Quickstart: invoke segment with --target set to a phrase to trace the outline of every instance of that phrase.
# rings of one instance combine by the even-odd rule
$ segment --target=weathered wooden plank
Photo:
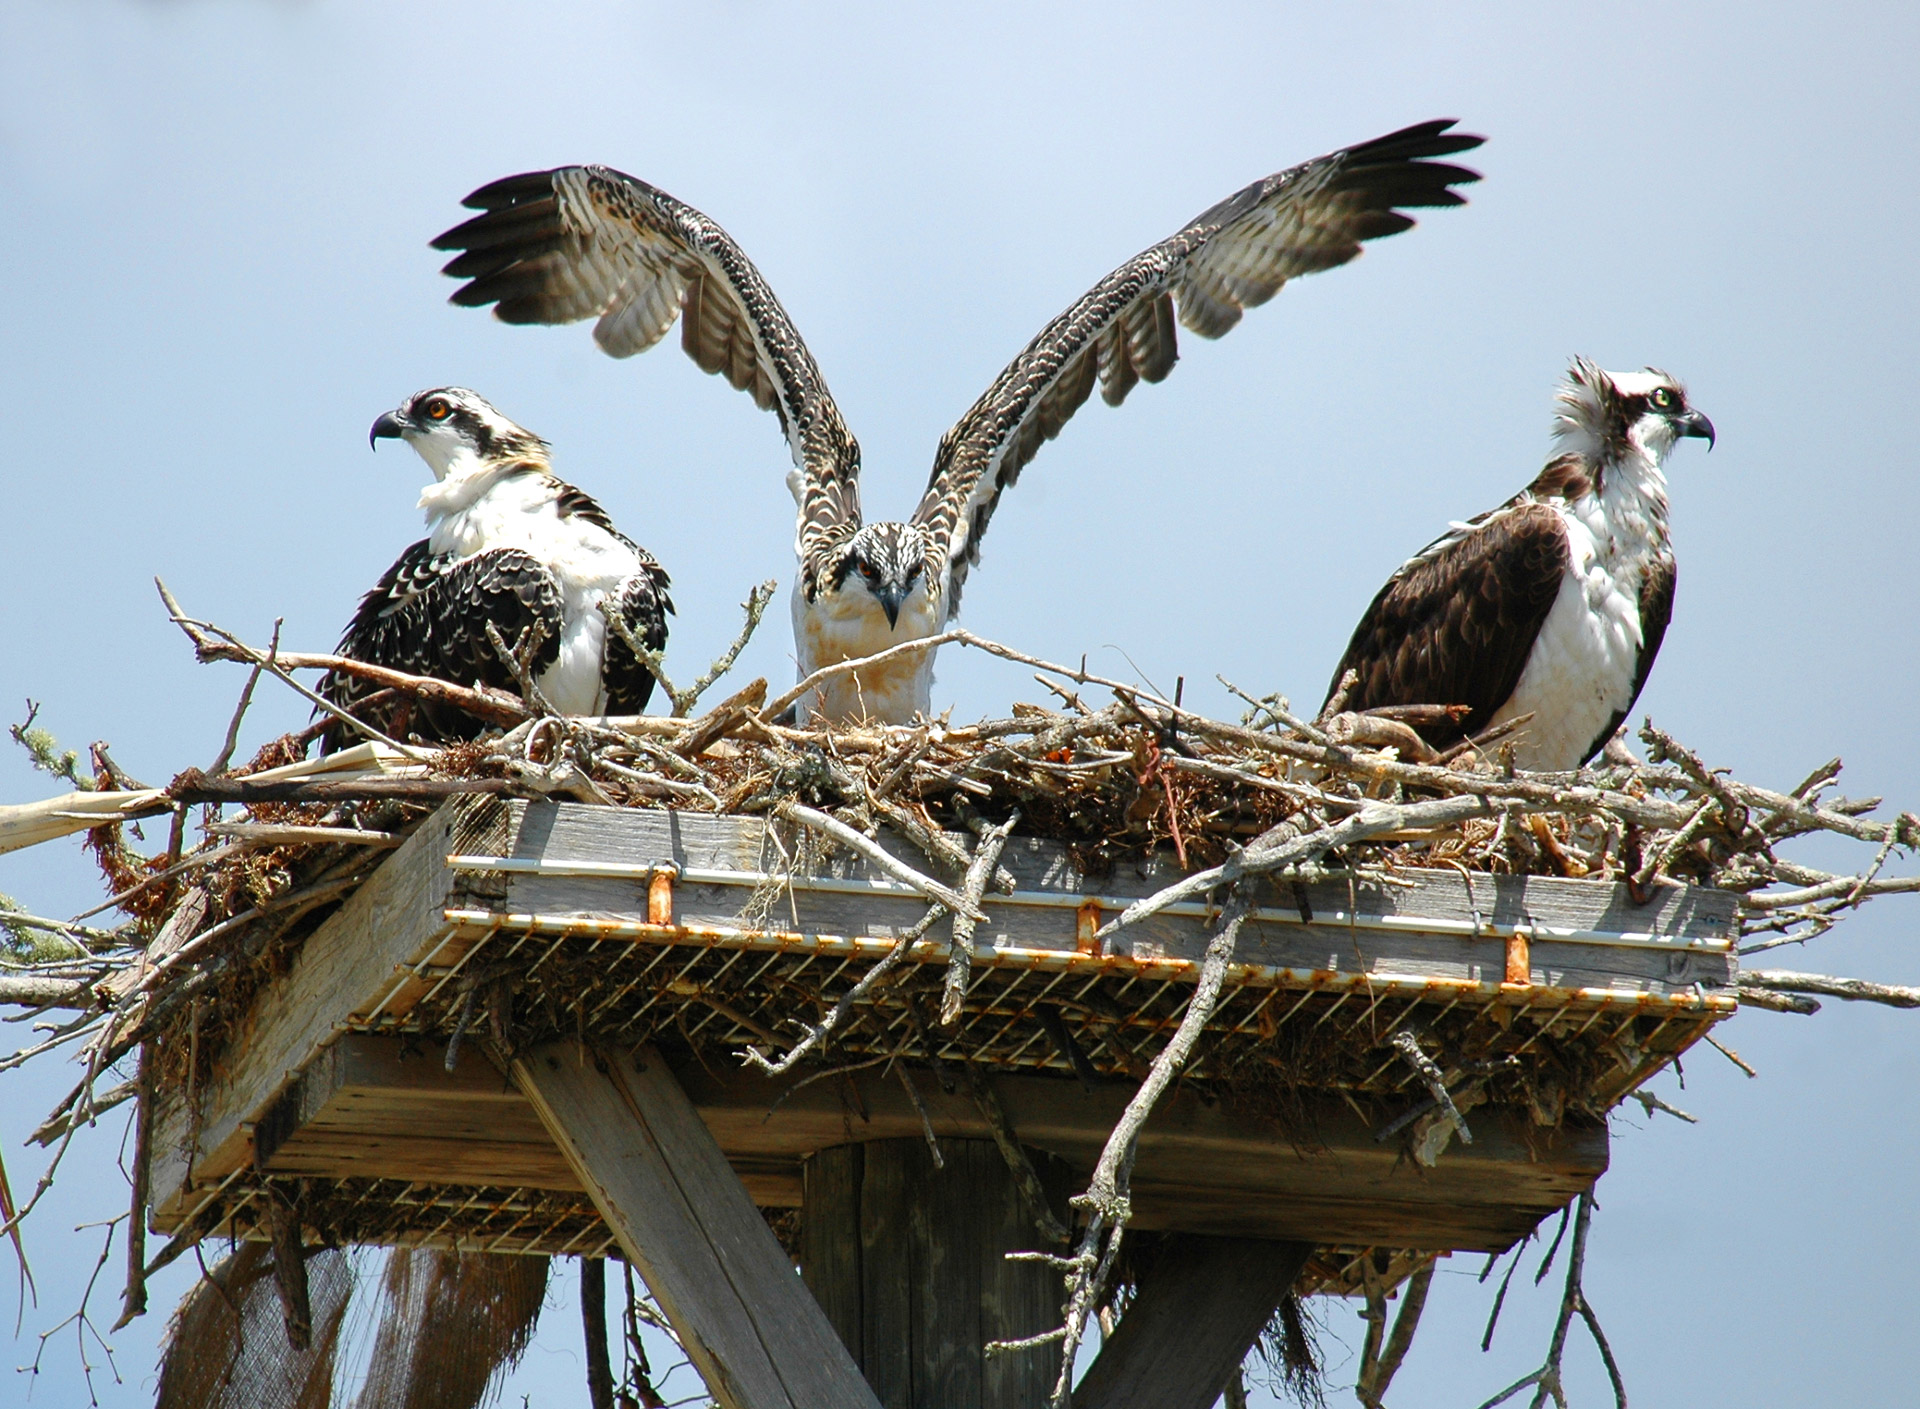
[[[195,1184],[216,1181],[250,1160],[248,1130],[333,1036],[340,1020],[363,1005],[437,934],[446,931],[443,912],[463,878],[445,868],[444,857],[456,845],[486,844],[502,834],[488,829],[462,828],[463,820],[485,814],[482,806],[449,806],[434,813],[302,946],[288,975],[265,988],[215,1078],[196,1094],[197,1119],[178,1090],[165,1092],[158,1108],[154,1140],[153,1207],[162,1218],[178,1214],[189,1195],[189,1170]]]
[[[1121,1321],[1073,1393],[1073,1409],[1210,1409],[1230,1373],[1244,1358],[1312,1253],[1310,1243],[1171,1235],[1145,1271]]]
[[[1396,1139],[1381,1143],[1344,1101],[1307,1097],[1292,1128],[1177,1091],[1168,1096],[1144,1130],[1134,1177],[1135,1224],[1141,1228],[1431,1249],[1504,1247],[1590,1184],[1606,1168],[1606,1133],[1597,1123],[1542,1131],[1514,1113],[1481,1108],[1470,1112],[1476,1141],[1450,1147],[1431,1170],[1415,1166]],[[436,1043],[405,1059],[398,1039],[346,1034],[259,1127],[266,1166],[274,1172],[572,1190],[582,1187],[527,1101],[476,1055],[464,1054],[454,1073],[446,1073]],[[677,1072],[706,1125],[760,1207],[801,1205],[801,1161],[850,1142],[919,1137],[919,1116],[895,1081],[854,1073],[864,1118],[853,1113],[838,1083],[816,1082],[793,1091],[748,1071],[714,1073],[690,1062]],[[994,1084],[1022,1142],[1058,1157],[1084,1177],[1130,1093],[1124,1082],[1085,1091],[1072,1079],[1002,1073]],[[972,1101],[926,1083],[921,1093],[940,1139],[979,1140],[992,1135]]]
[[[914,1387],[913,1330],[915,1316],[911,1208],[915,1191],[910,1182],[908,1166],[898,1159],[863,1160],[859,1206],[859,1242],[863,1286],[879,1294],[862,1297],[863,1370],[876,1397],[889,1409],[911,1402]]]
[[[848,1343],[886,1409],[994,1409],[1041,1404],[1057,1372],[1058,1354],[1044,1348],[1031,1355],[989,1362],[983,1352],[987,1341],[1036,1335],[1058,1321],[1058,1275],[1042,1265],[1007,1262],[1005,1253],[1034,1245],[1015,1184],[991,1140],[942,1140],[943,1167],[936,1167],[925,1140],[908,1137],[822,1151],[807,1162],[807,1201],[803,1209],[803,1275],[837,1326],[852,1323]],[[814,1248],[819,1261],[806,1261],[805,1248]]]
[[[514,1075],[670,1321],[713,1395],[725,1409],[857,1409],[877,1403],[822,1311],[798,1277],[665,1063],[648,1048],[635,1059],[605,1056],[573,1044],[549,1044],[514,1061]]]
[[[861,1269],[860,1198],[865,1146],[850,1143],[819,1151],[804,1161],[800,1259],[803,1278],[857,1364],[865,1364],[863,1292]]]
[[[1248,963],[1305,971],[1416,975],[1499,984],[1507,975],[1505,933],[1517,927],[1647,937],[1656,943],[1593,943],[1536,934],[1531,943],[1531,982],[1549,986],[1669,994],[1729,985],[1735,896],[1699,887],[1658,886],[1645,906],[1634,906],[1620,884],[1412,869],[1396,882],[1318,882],[1302,887],[1314,923],[1294,922],[1298,899],[1291,887],[1268,896],[1268,913],[1243,930],[1239,956]],[[675,889],[675,915],[680,924],[725,928],[748,926],[749,886],[709,883],[701,871],[774,872],[784,867],[761,819],[541,804],[514,804],[520,824],[510,856],[558,869],[561,874],[506,874],[502,911],[560,918],[639,920],[647,915],[644,880],[565,873],[568,866],[672,864],[695,873]],[[889,938],[924,914],[924,904],[859,857],[840,855],[796,877],[765,923],[795,931]],[[1178,874],[1160,858],[1090,878],[1055,843],[1015,838],[1005,858],[1023,894],[1079,899],[1092,894],[1120,903],[1154,892]],[[988,948],[1072,951],[1081,945],[1075,911],[988,895],[977,942]],[[1205,923],[1199,916],[1166,914],[1142,922],[1116,938],[1111,952],[1145,958],[1195,958],[1205,943]],[[819,882],[869,882],[886,888],[854,895],[808,887]],[[925,864],[906,844],[883,834],[880,842],[914,865]]]
[[[1622,932],[1651,932],[1685,938],[1727,940],[1737,901],[1730,893],[1689,886],[1657,885],[1645,906],[1633,906],[1622,887],[1611,883],[1538,876],[1463,875],[1451,870],[1409,870],[1396,875],[1396,883],[1317,881],[1303,888],[1315,912],[1348,911],[1506,926],[1531,923]],[[510,803],[518,823],[509,855],[523,860],[649,863],[670,861],[683,868],[778,872],[787,869],[782,851],[766,842],[766,819],[656,810],[610,809],[574,803]],[[1170,857],[1155,856],[1093,878],[1075,865],[1065,847],[1045,839],[1011,837],[1001,859],[1020,889],[1066,895],[1102,894],[1129,899],[1152,894],[1181,875]],[[892,883],[865,859],[840,852],[804,875]],[[926,859],[908,844],[883,831],[878,839],[883,848],[922,869]],[[1284,904],[1294,904],[1291,887]]]
[[[1007,1260],[1007,1250],[1050,1250],[1037,1238],[1029,1211],[1020,1199],[1001,1197],[980,1212],[980,1271],[982,1331],[987,1340],[1021,1340],[1041,1334],[1061,1323],[1062,1284],[1053,1268]],[[1041,1351],[985,1358],[981,1367],[981,1403],[986,1409],[1043,1404],[1057,1376],[1060,1357],[1057,1347]],[[1061,1222],[1072,1224],[1066,1198],[1085,1182],[1059,1161],[1029,1152]],[[998,1150],[984,1153],[984,1158],[998,1157]]]
[[[986,1337],[981,1326],[979,1273],[983,1259],[979,1222],[995,1196],[1018,1200],[997,1149],[982,1141],[949,1141],[943,1146],[942,1167],[935,1170],[926,1141],[896,1140],[868,1147],[868,1169],[881,1159],[899,1158],[904,1167],[902,1179],[910,1228],[912,1325],[909,1330],[915,1393],[899,1401],[899,1409],[922,1404],[971,1409],[980,1404],[980,1374]],[[988,1167],[981,1155],[993,1158]]]
[[[1499,984],[1507,977],[1505,935],[1451,935],[1258,919],[1246,924],[1236,958],[1246,964],[1308,972],[1413,976]],[[1540,937],[1531,941],[1531,982],[1545,986],[1669,994],[1690,991],[1696,983],[1719,990],[1732,982],[1729,952],[1691,947],[1678,938],[1672,944],[1610,945]],[[926,903],[893,895],[846,895],[796,889],[758,923],[748,914],[749,888],[684,883],[675,890],[675,920],[682,925],[721,929],[771,927],[796,932],[892,939],[924,916]],[[542,917],[557,926],[578,918],[638,923],[647,917],[645,889],[625,881],[592,877],[514,876],[502,912]],[[990,920],[976,929],[976,943],[986,950],[1080,952],[1075,910],[1003,903],[988,895],[982,906]],[[1205,948],[1205,926],[1197,916],[1154,916],[1123,933],[1112,952],[1135,958],[1195,960]],[[928,952],[944,952],[946,921],[931,930]],[[1562,917],[1620,922],[1599,907]],[[1466,925],[1468,917],[1442,917]],[[1385,918],[1410,918],[1397,911]]]

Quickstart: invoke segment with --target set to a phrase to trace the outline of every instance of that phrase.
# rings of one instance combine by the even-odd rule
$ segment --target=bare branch
[[[1354,844],[1387,831],[1452,823],[1495,814],[1499,810],[1488,799],[1469,795],[1405,804],[1366,802],[1353,816],[1302,835],[1286,823],[1257,839],[1225,864],[1194,873],[1143,900],[1135,902],[1097,933],[1102,940],[1174,904],[1194,899],[1227,884],[1287,867],[1310,862],[1331,849]]]
[[[683,691],[675,688],[664,670],[664,652],[654,650],[638,640],[627,621],[606,601],[600,602],[600,609],[612,629],[655,678],[670,700],[672,718],[687,718],[701,696],[719,679],[730,671],[760,623],[766,608],[777,588],[777,581],[770,579],[752,588],[747,601],[741,604],[745,617],[742,629],[731,644],[690,687]]]
[[[1493,1409],[1529,1387],[1538,1390],[1532,1404],[1538,1409],[1549,1396],[1563,1409],[1567,1402],[1564,1389],[1562,1365],[1567,1333],[1577,1314],[1593,1336],[1611,1380],[1616,1398],[1616,1409],[1627,1409],[1627,1396],[1619,1370],[1598,1321],[1584,1295],[1582,1279],[1588,1232],[1594,1201],[1591,1191],[1579,1195],[1574,1207],[1573,1238],[1562,1301],[1545,1361],[1542,1366],[1482,1403],[1478,1409]]]
[[[239,732],[261,674],[269,664],[277,664],[283,618],[275,619],[272,635],[265,660],[254,664],[249,673],[224,738],[222,748],[207,771],[211,774],[218,775],[226,771],[236,746]]]
[[[1738,977],[1742,989],[1752,988],[1775,993],[1796,994],[1813,994],[1845,1000],[1872,1002],[1900,1008],[1920,1008],[1920,988],[1873,983],[1863,980],[1781,970],[1743,970]]]
[[[1409,1277],[1403,1287],[1401,1308],[1394,1320],[1392,1331],[1374,1357],[1364,1357],[1355,1390],[1356,1397],[1370,1409],[1383,1409],[1383,1398],[1409,1350],[1423,1311],[1436,1265],[1430,1259]],[[1369,1296],[1369,1318],[1384,1321],[1384,1300],[1377,1309]],[[1369,1325],[1368,1346],[1377,1346],[1378,1340],[1374,1326]]]
[[[885,872],[930,899],[938,902],[957,915],[966,915],[977,923],[987,917],[951,888],[915,870],[845,823],[796,801],[787,801],[775,808],[775,814],[799,822],[857,852]]]
[[[862,1001],[881,980],[901,963],[914,943],[921,939],[939,918],[949,913],[944,905],[935,904],[921,920],[901,934],[892,947],[833,1007],[817,1026],[809,1029],[805,1037],[776,1063],[751,1047],[741,1054],[749,1063],[770,1075],[780,1075],[791,1069],[800,1059],[818,1048],[840,1024],[852,1007]]]
[[[210,623],[187,618],[162,581],[156,577],[156,584],[174,622],[181,626],[195,643],[198,653],[201,640],[211,637],[225,642],[237,655],[233,656],[267,671],[321,710],[369,737],[395,748],[410,757],[418,759],[424,757],[418,751],[360,720],[294,679],[283,659],[278,661],[269,660],[266,654],[246,645],[230,633]],[[202,660],[215,658],[199,652]]]
[[[787,709],[820,684],[871,666],[927,651],[964,638],[966,633],[954,629],[931,637],[903,643],[870,656],[835,663],[816,670],[768,703],[759,713],[763,721],[774,721]]]
[[[1001,826],[977,828],[978,840],[962,886],[963,907],[955,913],[951,933],[951,956],[944,983],[938,1021],[944,1027],[953,1027],[961,1015],[968,985],[975,923],[969,912],[978,910],[989,878],[994,872],[1007,839],[1020,817],[1016,809]]]
[[[995,1142],[1015,1181],[1016,1187],[1038,1232],[1048,1242],[1063,1246],[1071,1240],[1070,1230],[1058,1220],[1047,1197],[1045,1188],[1024,1149],[1020,1146],[1003,1106],[988,1079],[969,1061],[963,1064],[970,1095],[989,1126]]]

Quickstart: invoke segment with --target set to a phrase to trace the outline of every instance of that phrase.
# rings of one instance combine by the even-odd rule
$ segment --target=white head
[[[1650,368],[1634,373],[1607,373],[1585,358],[1576,358],[1558,394],[1554,433],[1564,448],[1595,467],[1619,463],[1636,452],[1657,467],[1680,438],[1699,437],[1714,443],[1715,433],[1710,419],[1689,405],[1683,385],[1666,373]]]
[[[847,541],[827,575],[826,588],[830,593],[859,592],[870,594],[887,618],[889,630],[896,627],[901,608],[916,589],[925,585],[926,537],[918,526],[902,522],[878,522],[865,525]]]
[[[431,468],[437,480],[456,483],[507,464],[534,461],[543,467],[548,464],[546,442],[505,417],[475,392],[460,387],[441,387],[414,393],[396,409],[382,414],[370,429],[370,445],[382,438],[401,438],[411,445]]]

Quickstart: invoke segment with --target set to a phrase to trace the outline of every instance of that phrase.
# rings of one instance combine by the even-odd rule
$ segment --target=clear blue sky
[[[809,341],[865,451],[869,512],[902,514],[915,500],[938,436],[1042,324],[1111,267],[1249,179],[1341,144],[1443,114],[1489,136],[1471,203],[1294,288],[1116,412],[1092,403],[1005,499],[967,592],[964,624],[1042,655],[1142,673],[1225,710],[1213,673],[1314,704],[1353,622],[1387,571],[1441,528],[1511,494],[1543,460],[1552,386],[1571,354],[1678,373],[1721,431],[1714,454],[1684,444],[1671,465],[1680,580],[1675,622],[1641,706],[1717,764],[1784,786],[1837,752],[1854,791],[1918,803],[1913,449],[1918,18],[1893,5],[842,5],[557,5],[0,2],[0,420],[11,448],[0,542],[0,714],[32,696],[70,747],[105,737],[128,770],[155,780],[213,758],[241,675],[195,664],[150,591],[159,572],[189,608],[262,640],[279,615],[294,646],[328,648],[357,598],[419,529],[415,457],[365,448],[371,419],[423,385],[468,383],[554,443],[557,464],[670,566],[680,607],[672,658],[696,670],[728,636],[749,583],[792,571],[785,451],[772,419],[668,348],[617,365],[580,330],[514,330],[448,305],[427,241],[482,181],[535,166],[599,160],[644,176],[720,219],[759,263]],[[1920,1159],[1919,1016],[1830,1006],[1814,1020],[1746,1012],[1725,1029],[1760,1081],[1704,1050],[1663,1093],[1704,1118],[1698,1128],[1621,1119],[1588,1280],[1640,1406],[1905,1401],[1920,1373],[1913,1190]],[[1544,1345],[1548,1288],[1511,1305],[1491,1356],[1476,1349],[1489,1295],[1449,1262],[1394,1401],[1470,1406],[1530,1366]],[[28,1235],[42,1282],[13,1361],[75,1301],[92,1245],[68,1228],[124,1207],[114,1128],[97,1131]],[[1915,905],[1890,900],[1786,963],[1913,983]],[[99,897],[74,843],[0,859],[0,888],[55,914]],[[513,1388],[541,1407],[582,1402],[570,1293]],[[1012,667],[948,652],[935,695],[972,718],[1037,690]],[[36,1175],[18,1140],[69,1080],[63,1070],[6,1079],[0,1133],[17,1189]],[[160,1312],[114,1338],[126,1380],[103,1403],[146,1403]],[[85,1403],[71,1344],[53,1344],[33,1403]],[[770,623],[746,664],[781,681],[792,671],[783,631]],[[52,790],[15,752],[0,754],[0,799]],[[305,718],[284,693],[254,709],[250,743]],[[1336,1379],[1359,1332],[1349,1307],[1325,1308]],[[1578,1347],[1578,1402],[1605,1402],[1596,1362]]]

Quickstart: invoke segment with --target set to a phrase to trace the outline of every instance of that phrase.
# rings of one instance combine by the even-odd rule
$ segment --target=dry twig
[[[1627,1409],[1627,1397],[1621,1373],[1595,1313],[1585,1298],[1582,1281],[1588,1232],[1594,1201],[1591,1192],[1580,1195],[1575,1204],[1572,1245],[1562,1302],[1547,1355],[1542,1366],[1487,1400],[1478,1409],[1493,1409],[1528,1387],[1536,1388],[1531,1409],[1540,1409],[1550,1396],[1558,1409],[1568,1409],[1562,1379],[1562,1364],[1567,1334],[1574,1316],[1579,1316],[1595,1341],[1615,1394],[1617,1409]]]

